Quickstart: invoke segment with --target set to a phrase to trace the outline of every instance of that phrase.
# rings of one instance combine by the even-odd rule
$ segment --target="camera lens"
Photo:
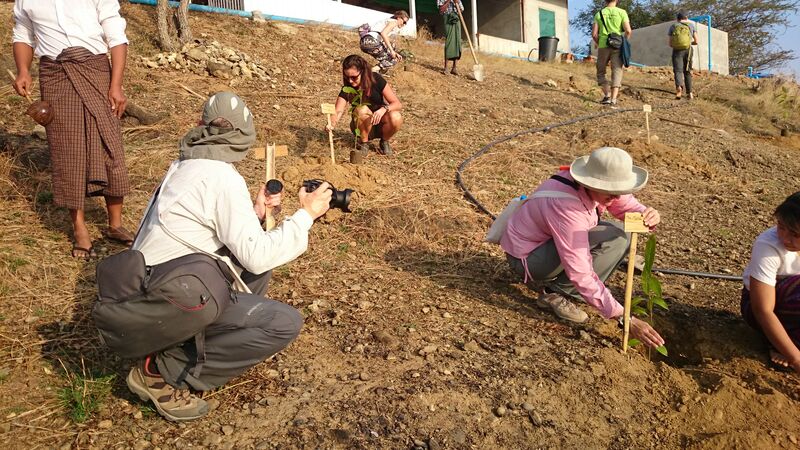
[[[336,190],[334,186],[330,185],[330,187],[332,194],[331,200],[329,204],[330,208],[334,208],[339,209],[343,212],[351,212],[349,206],[352,194],[354,192],[352,189]],[[306,191],[310,193],[316,190],[323,182],[322,180],[315,179],[313,180],[304,180],[302,184]]]

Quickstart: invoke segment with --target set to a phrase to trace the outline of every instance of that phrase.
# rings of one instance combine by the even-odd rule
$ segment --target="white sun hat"
[[[633,165],[631,156],[624,150],[614,147],[602,147],[593,151],[590,155],[577,158],[570,166],[570,174],[576,182],[590,189],[612,195],[622,195],[638,191],[646,185],[648,178],[648,172],[644,169]]]

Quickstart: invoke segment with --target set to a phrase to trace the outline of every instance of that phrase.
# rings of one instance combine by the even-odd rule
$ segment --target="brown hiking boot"
[[[139,396],[142,401],[152,401],[160,414],[170,421],[186,421],[200,418],[208,413],[208,406],[206,402],[192,394],[187,390],[178,390],[166,383],[162,377],[148,375],[144,371],[140,363],[131,368],[126,381],[130,390]]]

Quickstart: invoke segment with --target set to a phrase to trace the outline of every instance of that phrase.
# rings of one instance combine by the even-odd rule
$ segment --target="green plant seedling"
[[[368,106],[372,104],[364,100],[363,95],[363,90],[359,89],[357,91],[354,87],[346,86],[341,90],[347,94],[353,95],[350,101],[350,113],[352,117],[356,124],[358,123],[358,119],[355,114],[356,109],[362,106]],[[355,138],[356,138],[354,146],[357,145],[358,140],[361,136],[361,132],[357,125],[355,129]]]
[[[655,257],[656,243],[656,238],[654,234],[651,234],[647,241],[644,254],[645,260],[643,269],[641,275],[641,284],[644,296],[635,297],[631,302],[631,314],[641,317],[647,317],[649,323],[652,327],[654,324],[654,319],[653,310],[656,306],[668,311],[668,306],[663,297],[660,281],[653,275],[652,268]],[[656,351],[665,356],[669,355],[666,347],[663,345],[656,348]],[[629,339],[628,346],[633,347],[641,343],[638,339]]]

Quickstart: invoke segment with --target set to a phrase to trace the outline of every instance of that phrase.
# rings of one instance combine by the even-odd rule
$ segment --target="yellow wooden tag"
[[[624,231],[626,232],[645,233],[650,231],[648,227],[644,224],[643,217],[641,213],[635,212],[637,213],[625,213],[624,226]]]
[[[276,157],[287,156],[288,154],[288,146],[286,145],[276,145],[275,148],[275,155]]]
[[[335,114],[335,105],[333,104],[323,103],[325,104],[321,104],[321,109],[323,114]]]
[[[652,112],[652,108],[651,105],[647,104],[646,104],[644,105],[643,106],[643,112],[647,112],[648,113]]]

